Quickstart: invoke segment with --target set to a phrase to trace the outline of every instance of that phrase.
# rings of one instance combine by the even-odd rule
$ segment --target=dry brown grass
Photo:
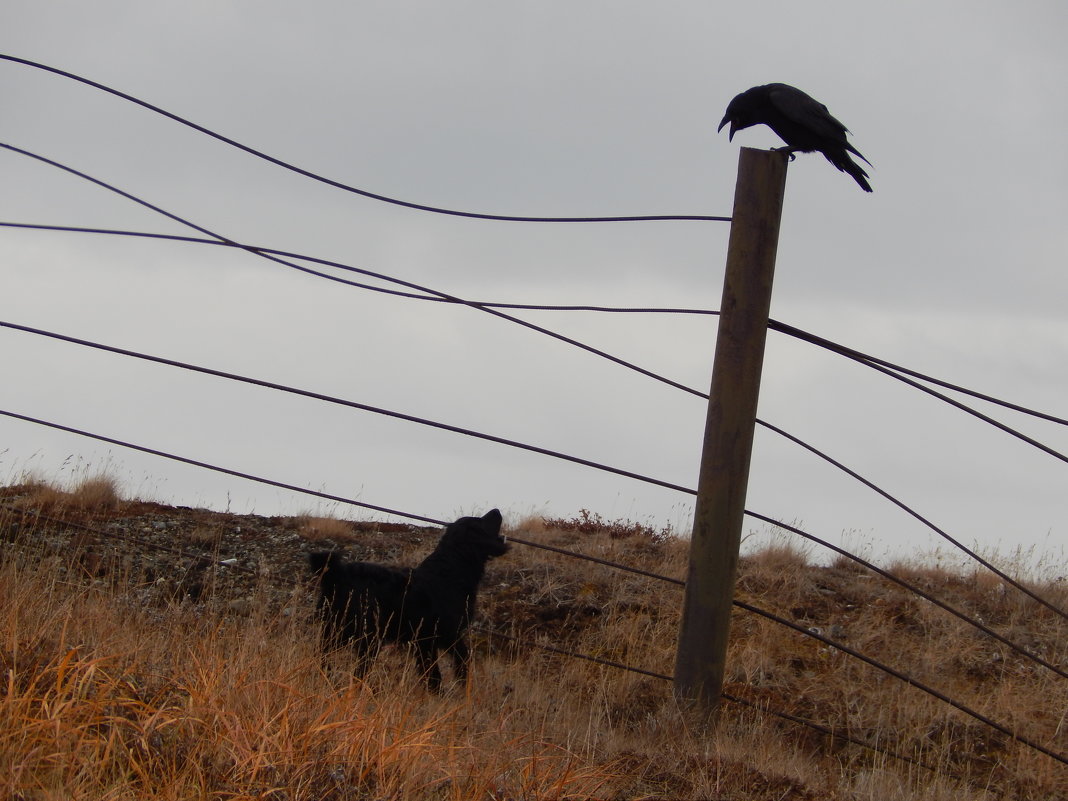
[[[334,518],[312,516],[302,517],[299,532],[301,537],[310,542],[321,542],[325,540],[329,540],[340,543],[352,542],[355,538],[355,529],[351,523]]]
[[[903,800],[1055,799],[1068,797],[1068,768],[990,731],[977,722],[823,644],[739,611],[732,626],[728,692],[756,703],[757,708],[726,704],[715,732],[695,725],[673,704],[670,683],[552,654],[534,646],[542,642],[670,675],[682,592],[668,584],[516,545],[511,554],[490,564],[480,602],[484,624],[524,640],[518,648],[477,633],[474,678],[468,691],[428,697],[403,654],[388,650],[362,683],[351,679],[342,653],[330,675],[322,671],[308,597],[295,587],[283,613],[265,604],[242,616],[211,613],[187,604],[145,608],[121,585],[77,581],[27,559],[12,545],[0,566],[0,797],[27,799],[67,798],[464,799],[666,798]],[[738,597],[822,632],[909,673],[1063,753],[1068,747],[1062,719],[1068,706],[1066,683],[900,589],[844,565],[816,567],[786,543],[778,543],[741,561]],[[1059,664],[1068,661],[1063,622],[988,580],[903,564],[897,569]],[[686,543],[617,523],[604,529],[524,524],[516,535],[677,577],[686,574]],[[760,710],[765,707],[799,715],[935,766],[933,772],[826,737]],[[1057,604],[1068,603],[1064,586],[1053,584],[1039,588]],[[418,542],[398,556],[411,564],[427,547]]]
[[[64,512],[71,512],[83,515],[92,515],[116,510],[122,501],[116,481],[107,475],[100,474],[85,478],[69,489],[64,489],[39,479],[30,480],[20,487],[25,492],[19,502],[21,506],[48,514]]]

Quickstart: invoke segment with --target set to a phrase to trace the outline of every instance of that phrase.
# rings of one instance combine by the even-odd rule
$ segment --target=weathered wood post
[[[723,684],[730,621],[765,342],[787,168],[787,153],[741,148],[714,363],[702,453],[687,580],[674,677],[675,697],[700,712],[714,714]]]

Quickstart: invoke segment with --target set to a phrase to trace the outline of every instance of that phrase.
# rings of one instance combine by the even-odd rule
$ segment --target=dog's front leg
[[[340,648],[344,641],[344,625],[336,619],[329,607],[320,607],[320,613],[322,625],[320,631],[320,643],[321,661],[323,672],[329,675],[331,655]]]
[[[459,681],[466,686],[469,670],[470,652],[465,638],[461,635],[455,639],[448,649],[454,663],[456,676]]]
[[[320,654],[322,670],[328,677],[330,673],[330,655],[336,651],[336,639],[328,629],[324,627],[320,640]]]
[[[354,640],[355,659],[354,674],[357,678],[363,678],[376,658],[381,647],[381,639],[371,633],[365,633]]]

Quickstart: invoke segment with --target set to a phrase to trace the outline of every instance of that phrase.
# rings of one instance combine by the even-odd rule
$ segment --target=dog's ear
[[[321,551],[323,552],[313,552],[308,554],[308,563],[312,573],[317,575],[322,573],[326,569],[335,565],[338,559],[338,555],[334,552]]]
[[[494,508],[485,514],[481,519],[494,528],[494,530],[499,531],[502,523],[502,514],[498,509]]]

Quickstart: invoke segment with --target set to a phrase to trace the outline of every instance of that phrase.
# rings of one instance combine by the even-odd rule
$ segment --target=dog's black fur
[[[470,654],[464,634],[474,616],[476,594],[487,560],[503,554],[510,548],[500,533],[502,515],[496,508],[481,517],[463,517],[447,526],[435,550],[416,568],[397,568],[362,562],[345,562],[337,552],[317,552],[309,555],[309,565],[321,581],[317,605],[323,620],[323,646],[329,651],[351,641],[357,652],[356,674],[363,675],[385,641],[413,644],[421,670],[431,691],[440,690],[441,674],[437,664],[439,650],[451,654],[457,678],[466,682]]]

